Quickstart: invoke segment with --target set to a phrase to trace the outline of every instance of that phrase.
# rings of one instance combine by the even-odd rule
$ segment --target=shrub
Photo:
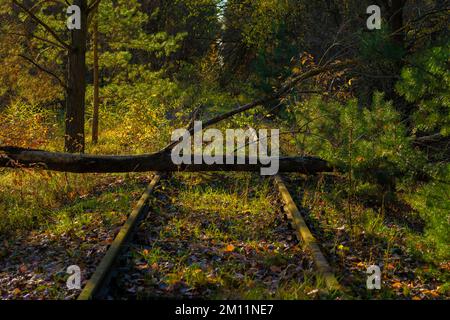
[[[300,148],[306,152],[322,157],[345,172],[351,172],[360,184],[368,182],[373,183],[388,189],[395,186],[396,180],[414,177],[415,172],[421,169],[424,163],[422,155],[413,148],[405,126],[401,120],[399,113],[394,108],[391,102],[385,100],[382,93],[376,93],[373,98],[372,105],[367,108],[360,108],[356,99],[351,100],[346,104],[341,104],[337,102],[327,102],[320,98],[313,99],[306,102],[294,109],[298,125],[303,128],[305,132],[298,135],[296,141]]]

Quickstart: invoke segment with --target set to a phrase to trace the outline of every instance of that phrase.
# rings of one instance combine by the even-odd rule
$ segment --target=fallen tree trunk
[[[245,164],[237,164],[238,157],[235,157],[235,164],[214,164],[210,165],[204,164],[180,165],[175,165],[172,160],[170,152],[161,152],[150,154],[123,156],[58,153],[39,150],[18,148],[14,147],[0,147],[0,167],[19,168],[40,168],[46,170],[65,172],[82,173],[110,173],[133,172],[146,172],[150,171],[169,172],[185,171],[189,172],[212,171],[242,171],[255,172],[266,166],[261,164],[249,164],[249,159],[245,157]],[[327,162],[321,159],[313,157],[279,157],[279,172],[295,172],[309,174],[313,174],[321,172],[331,172],[332,169]]]

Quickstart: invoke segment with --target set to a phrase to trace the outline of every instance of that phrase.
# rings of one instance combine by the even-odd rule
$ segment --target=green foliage
[[[291,67],[299,57],[299,53],[304,52],[303,37],[299,29],[300,12],[305,8],[303,1],[283,1],[275,0],[254,2],[256,1],[227,1],[227,5],[224,11],[224,28],[223,37],[225,41],[222,47],[225,71],[224,78],[233,77],[237,79],[249,79],[255,90],[265,93],[271,92],[279,83],[279,79],[286,78],[291,72]],[[234,44],[238,42],[238,47]],[[233,75],[226,74],[233,73]]]
[[[401,80],[397,83],[396,90],[409,102],[414,103],[417,107],[413,114],[414,119],[415,131],[430,133],[438,131],[445,136],[450,135],[450,75],[449,71],[450,57],[450,41],[447,40],[445,44],[427,49],[418,53],[411,57],[411,62],[401,71]]]
[[[49,143],[48,142],[54,138],[55,131],[57,131],[57,127],[55,124],[56,117],[54,112],[47,110],[34,107],[22,102],[15,102],[0,110],[0,145],[23,146],[38,148]]]
[[[47,103],[63,97],[61,88],[53,77],[42,71],[25,59],[21,55],[33,60],[37,64],[63,78],[63,70],[62,65],[64,61],[61,48],[39,39],[46,39],[55,42],[45,29],[34,24],[33,20],[20,10],[12,10],[13,6],[12,1],[3,1],[0,5],[0,18],[2,22],[0,26],[0,60],[1,64],[0,73],[0,103],[3,98],[7,101],[22,100],[34,106]],[[33,11],[35,15],[53,29],[59,36],[66,30],[64,10],[55,10],[55,2],[44,1],[40,6],[36,6]]]
[[[121,77],[116,77],[113,82],[101,88],[102,101],[100,114],[103,133],[100,137],[100,143],[97,149],[109,152],[131,152],[135,153],[156,151],[161,147],[169,142],[171,131],[176,124],[170,120],[184,98],[182,91],[177,84],[162,76],[160,72],[147,71],[142,67],[136,67],[133,71]],[[92,112],[90,100],[92,98],[92,87],[88,87],[88,117]]]
[[[150,23],[150,17],[148,13],[144,12],[141,4],[137,0],[129,1],[110,1],[101,1],[98,11],[98,27],[100,42],[100,53],[99,62],[104,81],[114,81],[115,77],[123,77],[127,75],[136,68],[141,67],[150,62],[148,58],[143,59],[149,55],[153,55],[156,59],[161,59],[172,54],[178,50],[181,42],[186,35],[185,33],[181,33],[170,35],[166,32],[160,31],[149,33],[145,30],[147,24]],[[93,52],[89,51],[87,57],[87,61],[89,65],[93,65]]]
[[[384,203],[386,191],[406,201],[425,223],[425,235],[419,234],[411,230],[407,234],[414,250],[430,261],[448,261],[448,246],[450,242],[449,209],[449,165],[434,163],[428,163],[425,155],[412,144],[413,138],[409,136],[408,131],[398,112],[389,101],[385,101],[383,94],[375,93],[371,107],[359,108],[356,100],[351,100],[345,104],[325,101],[321,98],[315,98],[288,109],[291,116],[297,119],[297,126],[302,128],[305,132],[297,136],[293,142],[304,152],[320,156],[328,160],[353,178],[353,184],[338,185],[340,192],[346,190],[348,194],[368,195],[377,197],[380,203]],[[360,222],[367,232],[388,237],[393,231],[385,225],[384,218],[367,208],[363,213]],[[423,171],[436,180],[417,188],[417,178]]]
[[[298,49],[297,45],[289,41],[287,27],[284,22],[280,21],[276,29],[274,37],[277,39],[272,46],[259,48],[257,56],[252,65],[252,71],[255,87],[266,93],[271,93],[278,83],[280,78],[287,78],[291,73],[291,68],[290,68],[292,60],[298,53]]]
[[[278,37],[282,20],[286,15],[289,7],[287,2],[275,0],[269,0],[267,1],[256,2],[250,1],[229,1],[234,3],[230,3],[228,8],[234,11],[233,14],[243,14],[249,18],[243,26],[242,24],[242,33],[243,39],[247,45],[254,46],[258,49],[266,49],[265,43],[275,40],[280,41]]]
[[[432,182],[425,185],[407,196],[407,200],[411,205],[420,215],[424,220],[426,224],[425,229],[425,237],[417,237],[415,240],[416,243],[424,243],[425,257],[430,261],[448,261],[450,258],[450,253],[448,249],[450,244],[450,190],[450,186],[448,182],[450,179],[450,167],[448,164],[440,178],[445,182]]]
[[[355,98],[344,105],[337,102],[327,102],[320,98],[316,98],[303,103],[299,106],[291,109],[298,121],[298,126],[307,130],[296,137],[296,142],[302,150],[323,157],[340,168],[347,172],[351,171],[362,183],[367,182],[375,183],[385,187],[394,187],[396,178],[411,178],[423,162],[422,155],[412,148],[410,139],[407,135],[407,131],[392,103],[384,100],[383,94],[377,92],[374,96],[372,104],[369,108],[360,108]]]
[[[173,71],[178,71],[178,66],[180,62],[184,62],[193,63],[205,56],[209,51],[211,44],[213,44],[219,33],[221,27],[218,18],[219,10],[218,5],[221,0],[175,0],[171,1],[148,1],[142,5],[147,12],[151,12],[149,24],[145,28],[148,33],[153,33],[166,32],[172,36],[183,34],[183,37],[180,41],[180,50],[166,59],[159,65],[167,67],[173,67]]]
[[[132,49],[150,52],[157,52],[158,57],[171,54],[177,50],[179,46],[179,42],[186,34],[177,34],[171,37],[167,32],[146,33],[144,27],[149,22],[150,18],[148,14],[142,10],[141,5],[137,0],[120,0],[118,1],[101,1],[99,9],[99,31],[105,38],[108,47],[114,50]]]
[[[362,59],[368,62],[373,63],[374,61],[388,63],[396,62],[400,61],[405,54],[405,50],[397,44],[391,41],[391,31],[386,27],[384,27],[380,30],[378,30],[367,33],[362,31],[358,32],[359,40],[359,54]],[[383,26],[387,26],[384,22]]]

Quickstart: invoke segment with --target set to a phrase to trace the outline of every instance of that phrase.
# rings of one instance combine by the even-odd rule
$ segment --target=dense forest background
[[[320,192],[322,199],[306,197],[314,216],[313,225],[345,226],[346,244],[333,242],[333,255],[345,257],[348,248],[358,248],[361,234],[372,233],[384,241],[383,255],[395,248],[427,264],[425,279],[437,284],[427,297],[448,295],[450,186],[450,74],[449,3],[443,0],[331,0],[317,1],[295,0],[120,0],[74,1],[86,9],[84,20],[87,32],[82,36],[67,30],[66,1],[0,1],[0,145],[97,154],[135,154],[155,152],[167,145],[174,129],[185,127],[194,112],[199,110],[199,119],[206,119],[271,94],[293,79],[314,70],[321,70],[293,86],[282,96],[218,124],[218,128],[280,128],[282,153],[286,155],[311,155],[323,158],[337,168],[339,180],[332,182],[316,177],[313,192]],[[134,175],[76,175],[41,171],[0,169],[0,239],[7,241],[22,232],[44,230],[53,224],[72,230],[85,195],[122,179],[128,179],[131,185],[140,179]],[[380,30],[368,30],[366,8],[374,3],[382,8],[382,26]],[[85,48],[85,72],[75,75],[68,60]],[[410,296],[408,289],[398,286],[402,296]],[[348,63],[345,68],[334,70],[332,65]],[[91,210],[102,210],[102,203],[96,203]],[[68,111],[75,122],[68,124]]]

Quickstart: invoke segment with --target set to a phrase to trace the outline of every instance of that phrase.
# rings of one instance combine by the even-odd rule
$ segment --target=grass
[[[41,171],[22,171],[6,170],[0,177],[0,234],[5,235],[20,231],[69,228],[75,224],[88,224],[90,220],[97,213],[104,214],[105,220],[114,219],[115,212],[127,213],[132,202],[136,196],[136,192],[142,192],[143,184],[137,183],[138,175],[102,175],[86,174],[80,175],[70,174],[52,173]],[[128,177],[128,181],[124,180]]]

